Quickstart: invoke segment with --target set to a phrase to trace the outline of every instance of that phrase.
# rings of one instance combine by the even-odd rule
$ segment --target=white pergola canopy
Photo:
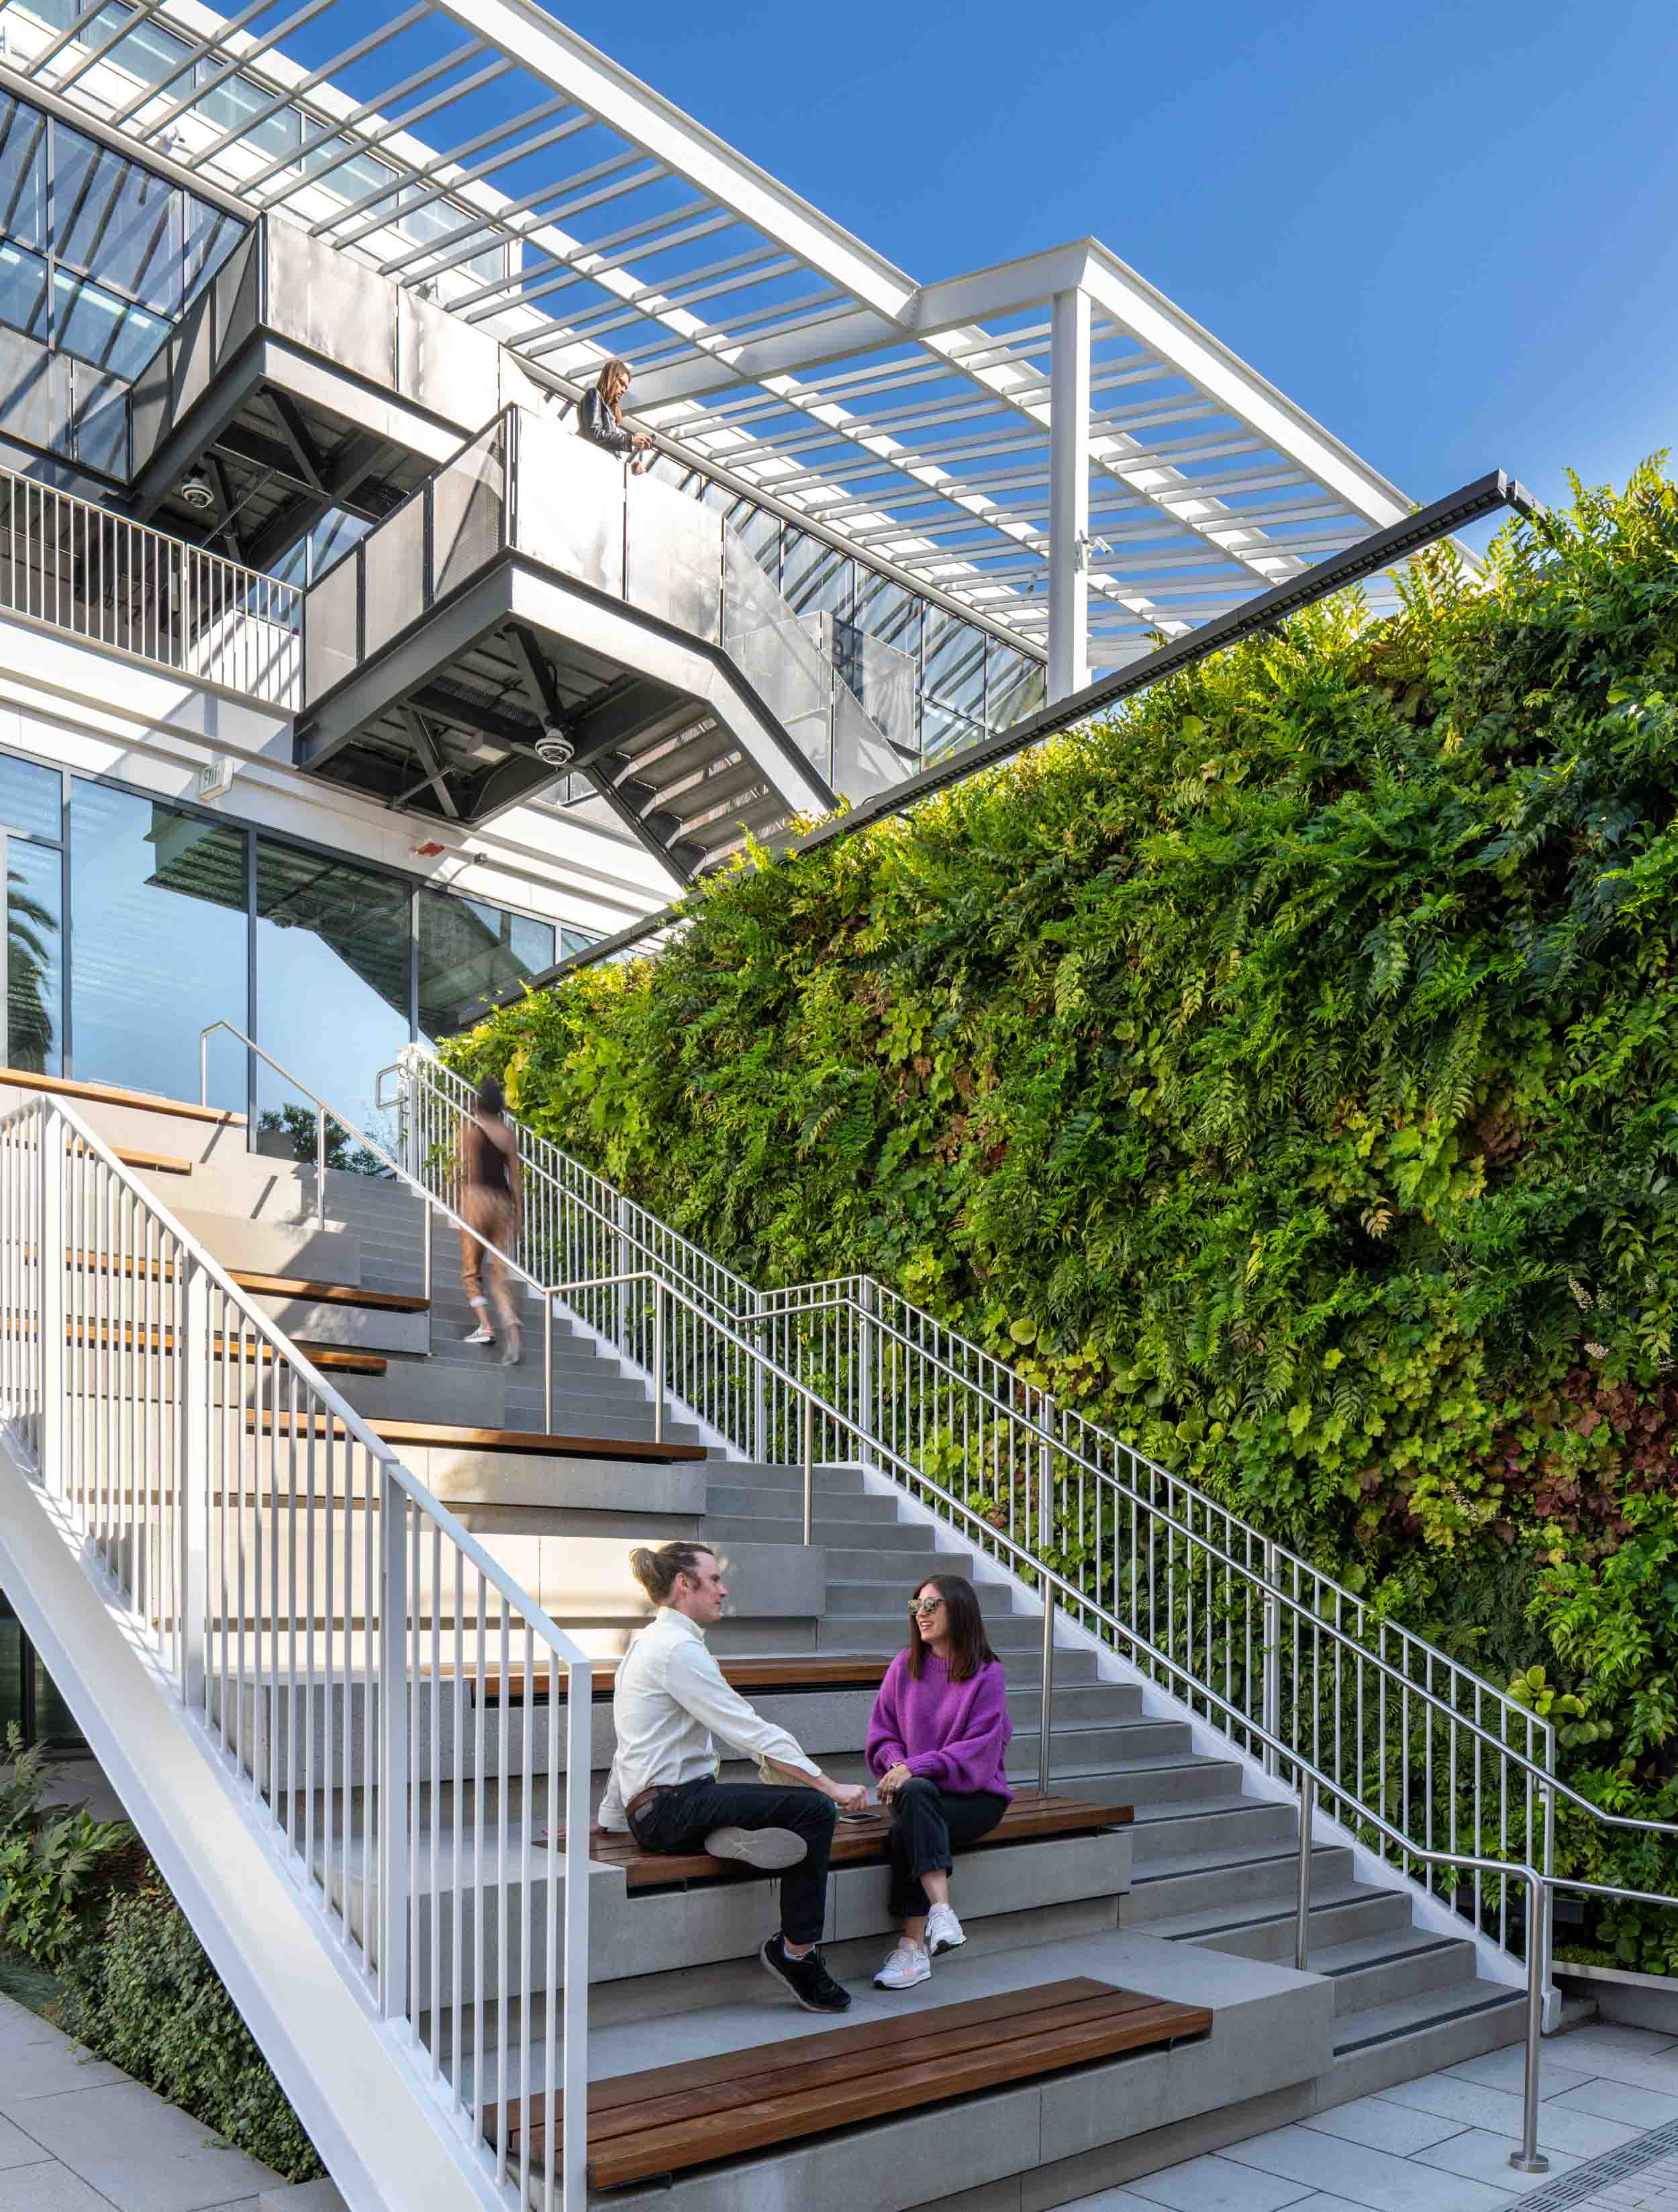
[[[5,62],[258,210],[276,210],[493,334],[536,366],[581,380],[616,353],[635,367],[632,411],[669,439],[931,585],[1049,658],[1051,696],[1078,688],[1091,668],[1116,668],[1409,512],[1412,502],[1099,243],[1089,239],[964,276],[920,284],[527,0],[465,0],[452,8],[369,0],[259,0],[228,19],[185,0],[0,0]]]

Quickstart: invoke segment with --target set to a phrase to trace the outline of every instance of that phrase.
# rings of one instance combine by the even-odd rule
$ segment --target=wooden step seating
[[[550,1458],[575,1457],[644,1464],[687,1463],[703,1455],[697,1446],[423,1422],[372,1416],[364,1424],[392,1448],[409,1446],[522,1454]],[[264,1412],[261,1425],[264,1432],[325,1435],[329,1431],[326,1417],[320,1415],[277,1415]],[[344,1435],[343,1424],[333,1419],[330,1430],[336,1437]],[[255,1415],[251,1415],[246,1425],[254,1425]]]
[[[25,1070],[0,1067],[0,1086],[12,1087],[202,1122],[233,1127],[246,1127],[246,1115],[123,1087],[52,1076]]]
[[[1212,2011],[1079,1977],[980,2000],[927,2008],[591,2083],[587,2106],[587,2179],[595,2189],[618,2186],[739,2156],[1128,2053],[1164,2048],[1211,2030]],[[507,2109],[508,2150],[516,2159],[528,2141],[532,2160],[544,2155],[549,2126],[563,2129],[562,2100],[542,2095]],[[491,2143],[500,2142],[502,2110],[487,2110],[483,2131]]]
[[[968,1850],[1082,1836],[1130,1824],[1133,1819],[1132,1807],[1020,1790],[996,1827]],[[717,1859],[703,1852],[677,1854],[644,1852],[630,1835],[596,1832],[591,1839],[590,1857],[597,1863],[623,1867],[629,1893],[696,1881],[763,1879],[760,1872],[739,1863]],[[830,1863],[835,1865],[876,1864],[887,1859],[890,1818],[884,1811],[872,1810],[865,1819],[842,1818],[836,1826]],[[553,1830],[555,1849],[563,1841],[563,1823]]]
[[[428,1311],[430,1301],[423,1296],[373,1291],[361,1286],[280,1276],[253,1270],[230,1268],[225,1271],[234,1285],[251,1295],[388,1313],[415,1314]],[[173,1260],[136,1261],[125,1255],[119,1265],[111,1255],[73,1249],[66,1253],[67,1264],[74,1270],[167,1281],[174,1279],[175,1268]],[[33,1258],[33,1247],[25,1247],[27,1257]]]
[[[122,1164],[138,1172],[153,1172],[190,1177],[194,1164],[188,1159],[143,1148],[129,1147],[112,1144],[108,1148]],[[82,1157],[88,1148],[79,1139],[66,1144],[66,1153]]]
[[[790,1655],[787,1657],[754,1656],[720,1659],[722,1676],[733,1687],[750,1694],[826,1688],[878,1688],[890,1663],[886,1658],[869,1656]],[[484,1705],[521,1705],[526,1699],[526,1680],[522,1668],[511,1668],[505,1682],[500,1666],[486,1667],[481,1680],[475,1668],[463,1670],[467,1696],[475,1705],[480,1696]],[[607,1702],[612,1697],[617,1661],[598,1662],[593,1669],[593,1701]],[[532,1684],[532,1705],[550,1701],[545,1668]],[[558,1693],[562,1700],[568,1698],[568,1677],[559,1675]],[[437,1671],[445,1677],[452,1677],[455,1670],[448,1665]]]
[[[86,1322],[67,1316],[64,1333],[67,1344],[119,1352],[174,1352],[174,1331],[168,1327],[137,1329],[126,1322],[115,1330],[108,1322],[101,1321],[90,1328]],[[364,1375],[384,1375],[388,1365],[383,1355],[321,1346],[307,1351],[310,1363],[320,1370]],[[214,1340],[217,1357],[271,1366],[275,1351],[265,1339],[255,1335],[232,1342],[218,1333]],[[16,1334],[19,1325],[15,1316],[8,1315],[4,1322],[5,1334]],[[33,1337],[38,1326],[32,1318],[21,1325],[23,1333]]]

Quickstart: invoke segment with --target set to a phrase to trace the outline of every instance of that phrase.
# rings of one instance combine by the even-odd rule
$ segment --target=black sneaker
[[[799,1958],[788,1955],[780,1934],[768,1937],[761,1948],[760,1958],[766,1972],[782,1984],[806,2009],[824,2013],[842,2013],[851,2007],[851,1994],[830,1976],[818,1949],[812,1949]]]

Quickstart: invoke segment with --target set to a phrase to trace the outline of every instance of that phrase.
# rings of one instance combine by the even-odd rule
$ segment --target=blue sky
[[[1291,0],[1272,9],[1210,0],[1047,10],[988,0],[812,9],[740,0],[727,10],[658,0],[625,15],[575,0],[556,14],[923,281],[1093,233],[1414,496],[1425,501],[1498,465],[1555,499],[1570,465],[1591,482],[1620,477],[1650,450],[1678,444],[1678,6],[1671,0],[1618,0],[1597,6],[1481,0],[1382,9]]]

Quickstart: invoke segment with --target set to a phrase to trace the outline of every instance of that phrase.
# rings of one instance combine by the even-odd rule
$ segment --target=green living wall
[[[800,859],[748,866],[695,902],[688,933],[660,961],[589,971],[492,1019],[453,1049],[460,1066],[502,1073],[520,1115],[760,1284],[870,1271],[1012,1360],[1024,1376],[1232,1504],[1549,1713],[1574,1784],[1613,1808],[1678,1816],[1678,1521],[1674,1501],[1678,1277],[1678,492],[1651,465],[1622,494],[1580,493],[1571,513],[1500,538],[1481,589],[1437,557],[1385,623],[1343,598],[897,821]],[[1576,1820],[1563,1829],[1574,1866],[1665,1887],[1678,1870],[1650,1845],[1608,1848]],[[1596,1938],[1646,1966],[1678,1968],[1678,1936],[1648,1915],[1604,1922]]]

